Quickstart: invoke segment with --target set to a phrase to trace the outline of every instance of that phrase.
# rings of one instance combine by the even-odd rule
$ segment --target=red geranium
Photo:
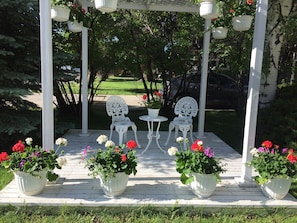
[[[192,145],[191,147],[192,151],[196,151],[203,152],[204,151],[203,142],[200,140],[196,140]]]
[[[126,154],[122,154],[121,156],[122,160],[122,162],[126,162],[127,158]]]
[[[274,145],[273,144],[271,141],[267,140],[263,142],[262,141],[262,146],[266,148],[270,148]]]
[[[0,162],[7,160],[9,160],[9,158],[7,152],[1,152],[0,155]]]
[[[18,143],[17,143],[12,147],[12,151],[15,152],[24,152],[25,146],[22,142],[23,141],[19,140]]]
[[[131,140],[127,142],[126,145],[129,149],[133,149],[137,147],[137,143],[133,140]]]

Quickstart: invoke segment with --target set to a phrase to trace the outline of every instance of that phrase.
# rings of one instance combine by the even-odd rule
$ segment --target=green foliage
[[[107,140],[107,136],[102,135],[96,140],[101,143],[106,142],[105,147],[108,148],[104,150],[98,149],[91,157],[83,157],[86,163],[86,167],[90,170],[90,176],[97,177],[99,174],[104,182],[107,178],[114,177],[114,173],[123,172],[128,175],[137,173],[136,166],[137,168],[136,151],[132,149],[136,148],[136,143],[132,140],[127,142],[128,151],[125,152],[126,145],[115,146],[114,142]],[[89,153],[93,153],[90,147],[84,148],[84,154],[85,156]]]
[[[69,8],[70,8],[70,12],[69,19],[71,21],[77,20],[79,22],[83,22],[83,25],[86,26],[87,26],[89,19],[89,13],[83,8],[82,7],[78,1],[74,1],[73,4],[71,4]]]
[[[249,165],[255,168],[255,169],[260,175],[255,178],[258,184],[262,184],[268,182],[269,179],[273,179],[275,177],[285,178],[290,177],[288,178],[293,178],[297,176],[297,157],[294,155],[293,150],[289,150],[286,148],[281,149],[276,145],[272,148],[272,144],[269,140],[262,143],[262,147],[254,148],[251,152],[253,156],[252,161],[247,165]],[[269,144],[269,146],[266,145]]]
[[[281,145],[285,145],[291,148],[297,148],[296,138],[297,136],[297,108],[296,106],[297,102],[296,98],[297,90],[297,86],[295,83],[294,85],[281,88],[277,90],[276,98],[269,107],[261,109],[258,116],[257,142],[259,144],[261,139],[269,138],[269,139],[277,144]]]
[[[26,138],[26,147],[21,140],[12,147],[12,153],[9,155],[5,152],[0,153],[0,164],[5,168],[14,171],[19,171],[28,173],[34,176],[38,171],[44,170],[44,169],[48,171],[47,177],[50,181],[55,180],[58,176],[52,172],[55,168],[60,169],[63,163],[57,161],[59,156],[63,151],[59,154],[57,153],[61,145],[67,145],[67,140],[63,139],[63,143],[56,143],[60,145],[57,150],[45,150],[41,147],[37,145],[32,146],[32,138]],[[62,138],[59,139],[61,142]]]
[[[191,183],[194,179],[191,173],[208,174],[214,174],[219,181],[220,179],[220,173],[225,172],[224,166],[219,159],[214,157],[214,154],[210,147],[204,148],[202,140],[196,140],[192,145],[190,150],[188,143],[189,143],[188,139],[185,139],[188,146],[187,150],[183,152],[183,138],[179,137],[176,141],[180,143],[181,151],[174,147],[169,148],[168,151],[169,155],[176,155],[176,168],[177,172],[181,174],[180,179],[182,183],[187,185]]]

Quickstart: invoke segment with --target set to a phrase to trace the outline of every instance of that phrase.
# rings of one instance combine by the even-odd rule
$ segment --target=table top
[[[151,117],[147,115],[142,115],[144,116],[140,116],[139,119],[143,121],[159,122],[163,122],[168,120],[168,118],[163,116],[159,116],[156,118],[151,118]]]

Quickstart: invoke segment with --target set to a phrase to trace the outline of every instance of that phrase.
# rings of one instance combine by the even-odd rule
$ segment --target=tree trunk
[[[267,47],[269,54],[269,68],[267,74],[262,74],[260,93],[259,103],[260,107],[264,107],[269,106],[270,102],[275,98],[277,87],[278,72],[279,64],[281,49],[283,45],[284,40],[282,30],[281,30],[285,23],[286,19],[292,11],[293,5],[293,0],[274,0],[269,3],[267,27]]]

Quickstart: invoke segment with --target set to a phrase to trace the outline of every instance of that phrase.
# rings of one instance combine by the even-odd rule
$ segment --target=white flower
[[[184,139],[183,137],[178,137],[177,139],[176,137],[176,142],[181,143],[185,140]]]
[[[176,147],[171,147],[168,149],[168,153],[170,156],[174,156],[178,150]]]
[[[61,167],[67,164],[67,162],[66,158],[61,157],[60,156],[57,160],[59,166]]]
[[[67,146],[68,142],[67,139],[61,137],[57,139],[55,143],[56,143],[56,145],[60,146],[64,145],[62,146]]]
[[[115,143],[113,141],[109,140],[107,140],[105,144],[106,149],[107,148],[111,148],[115,146]]]
[[[30,137],[29,137],[25,139],[26,144],[28,145],[32,145],[33,139]]]
[[[254,148],[249,152],[253,155],[252,156],[256,157],[260,156],[258,154],[258,149],[256,148]]]
[[[201,140],[200,139],[197,143],[197,145],[202,146],[203,146],[203,141]]]
[[[102,143],[107,142],[108,138],[106,135],[101,135],[97,138],[96,142],[97,140],[98,144],[104,144]]]

